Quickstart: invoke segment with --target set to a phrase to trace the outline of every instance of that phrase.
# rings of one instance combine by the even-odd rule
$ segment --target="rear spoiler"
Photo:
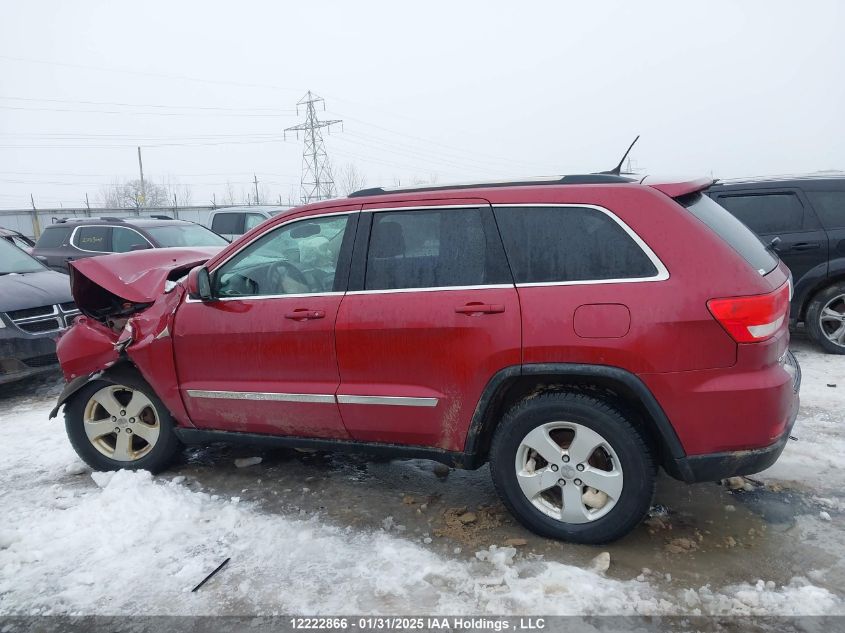
[[[701,178],[685,181],[674,181],[662,182],[655,179],[654,183],[648,181],[650,177],[646,176],[641,181],[641,183],[651,187],[672,198],[676,198],[705,190],[717,182],[713,177]]]

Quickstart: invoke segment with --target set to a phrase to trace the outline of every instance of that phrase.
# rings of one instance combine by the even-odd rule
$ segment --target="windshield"
[[[688,209],[691,213],[716,233],[763,276],[775,268],[778,263],[778,258],[771,253],[748,227],[713,200],[700,192],[687,195],[677,198],[677,202]]]
[[[35,259],[20,249],[4,239],[0,239],[0,275],[15,273],[25,273],[38,272],[44,270],[44,266]]]
[[[203,226],[194,224],[180,224],[169,226],[146,227],[146,232],[162,247],[190,247],[213,246],[222,246],[228,244],[227,240]]]

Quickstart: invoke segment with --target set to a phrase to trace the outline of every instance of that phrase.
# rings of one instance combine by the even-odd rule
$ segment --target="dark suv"
[[[53,414],[64,404],[66,430],[77,453],[97,470],[166,468],[182,443],[233,441],[325,450],[350,450],[438,460],[459,468],[476,468],[489,461],[496,488],[514,515],[539,534],[583,542],[600,542],[620,537],[638,523],[650,507],[658,465],[682,481],[706,481],[764,470],[780,455],[798,412],[800,372],[788,349],[789,270],[739,221],[702,193],[713,181],[641,183],[610,175],[587,175],[524,183],[394,191],[375,189],[290,210],[264,222],[214,255],[197,249],[150,250],[79,261],[71,264],[72,291],[83,316],[59,341],[58,354],[68,383]]]
[[[798,177],[786,179],[778,178],[719,182],[706,193],[757,233],[786,263],[793,275],[794,291],[791,307],[791,325],[803,321],[810,336],[829,353],[845,354],[845,173],[837,176]]]
[[[202,225],[185,221],[162,218],[142,218],[87,217],[76,219],[62,219],[45,228],[32,251],[33,256],[54,270],[67,273],[69,261],[110,253],[119,253],[154,248],[224,246],[229,242]]]

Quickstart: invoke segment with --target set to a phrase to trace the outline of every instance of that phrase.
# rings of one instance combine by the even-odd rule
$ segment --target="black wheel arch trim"
[[[66,383],[54,407],[50,412],[49,419],[55,418],[60,408],[66,403],[81,389],[90,382],[106,377],[111,381],[119,381],[122,376],[138,376],[139,372],[130,362],[124,361],[116,364],[109,368],[86,375],[77,377]]]
[[[480,398],[472,417],[463,452],[477,467],[484,458],[481,454],[483,435],[489,428],[486,424],[490,418],[490,414],[503,398],[510,380],[517,377],[549,375],[564,378],[598,378],[623,385],[635,395],[652,419],[668,452],[663,466],[674,477],[683,479],[686,475],[683,459],[686,454],[674,428],[657,400],[641,379],[629,371],[614,366],[568,363],[533,363],[507,367],[500,370],[489,380]]]

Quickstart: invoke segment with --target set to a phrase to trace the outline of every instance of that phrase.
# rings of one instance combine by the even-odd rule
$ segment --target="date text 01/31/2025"
[[[507,630],[541,630],[545,628],[545,618],[532,618],[528,617],[512,618],[507,617],[497,618],[471,617],[381,617],[366,616],[358,618],[338,617],[294,617],[289,620],[293,630],[345,630],[349,629],[368,630],[474,630],[502,631]]]

